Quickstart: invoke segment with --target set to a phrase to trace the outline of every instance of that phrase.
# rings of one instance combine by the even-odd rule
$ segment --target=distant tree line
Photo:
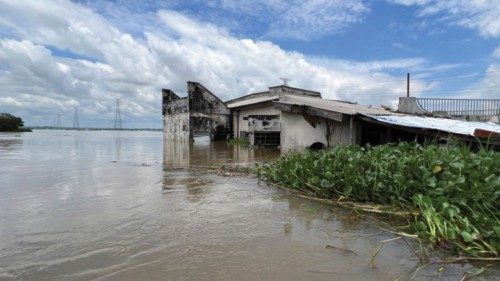
[[[0,113],[0,132],[16,132],[29,131],[31,130],[23,128],[24,127],[24,123],[22,119],[8,113]]]

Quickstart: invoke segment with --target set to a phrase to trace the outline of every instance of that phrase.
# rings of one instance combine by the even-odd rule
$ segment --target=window
[[[254,145],[257,146],[279,146],[280,144],[280,132],[255,132],[254,135]]]

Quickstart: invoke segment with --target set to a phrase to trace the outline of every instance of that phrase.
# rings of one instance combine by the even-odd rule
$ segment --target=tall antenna
[[[73,128],[78,129],[80,128],[79,125],[78,112],[76,106],[74,109],[74,117]]]
[[[122,129],[122,124],[120,108],[120,100],[118,99],[116,99],[116,108],[114,124],[114,129]]]
[[[62,128],[61,121],[61,116],[59,113],[57,116],[57,128],[60,128],[58,129]]]
[[[292,80],[288,78],[284,78],[280,77],[280,81],[281,79],[283,81],[283,85],[286,86],[287,86],[289,81],[290,81]]]

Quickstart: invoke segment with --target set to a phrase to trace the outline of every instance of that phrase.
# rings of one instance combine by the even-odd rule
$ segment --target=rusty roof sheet
[[[480,129],[500,133],[500,125],[489,122],[477,122],[458,120],[441,118],[416,116],[405,115],[403,116],[368,116],[378,121],[389,124],[422,129],[432,129],[457,134],[473,136],[475,129]]]
[[[293,105],[307,106],[325,110],[330,111],[336,112],[348,115],[364,114],[367,115],[401,115],[384,109],[378,108],[374,108],[362,105],[354,104],[346,102],[331,100],[317,98],[292,95],[286,95],[276,103],[279,103]]]

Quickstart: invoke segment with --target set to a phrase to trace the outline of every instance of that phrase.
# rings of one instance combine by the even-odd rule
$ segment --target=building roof
[[[269,87],[269,91],[254,93],[230,100],[225,102],[228,108],[236,108],[260,103],[265,102],[272,101],[280,99],[280,96],[288,95],[292,95],[303,96],[316,99],[321,98],[321,93],[314,91],[291,87],[286,85],[279,86]]]
[[[489,122],[477,122],[431,117],[401,115],[399,116],[368,116],[371,118],[383,123],[407,127],[425,129],[429,129],[469,136],[474,136],[474,130],[479,129],[500,133],[500,125]]]
[[[301,106],[306,106],[310,107],[339,113],[349,115],[363,114],[368,115],[397,115],[399,114],[383,109],[377,108],[373,108],[366,106],[345,102],[332,100],[322,99],[311,97],[299,96],[291,95],[287,95],[275,103],[279,104],[283,104]]]
[[[236,108],[251,105],[269,101],[278,100],[280,96],[276,95],[257,95],[257,96],[244,99],[242,99],[235,101],[226,102],[228,108]]]

